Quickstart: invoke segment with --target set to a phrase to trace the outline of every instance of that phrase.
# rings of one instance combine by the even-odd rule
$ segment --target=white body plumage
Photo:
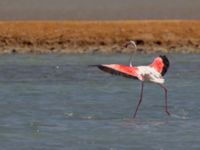
[[[138,68],[138,74],[143,77],[142,80],[143,81],[152,82],[160,84],[163,84],[165,80],[164,79],[161,74],[152,67],[148,66],[140,66],[136,67]]]

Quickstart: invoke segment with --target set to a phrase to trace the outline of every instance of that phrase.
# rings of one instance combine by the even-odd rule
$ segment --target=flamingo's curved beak
[[[126,48],[130,45],[130,42],[125,42],[127,43],[123,44],[123,47]]]

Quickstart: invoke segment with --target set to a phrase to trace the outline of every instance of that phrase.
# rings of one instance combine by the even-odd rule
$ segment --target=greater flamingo
[[[167,97],[167,93],[168,93],[167,89],[164,85],[164,81],[165,81],[163,77],[167,71],[169,67],[170,64],[168,59],[165,55],[161,55],[157,57],[156,57],[150,65],[144,66],[138,66],[136,67],[132,65],[132,56],[130,57],[129,66],[127,66],[119,64],[108,64],[92,65],[97,67],[101,70],[108,73],[116,75],[120,75],[128,78],[135,79],[141,81],[141,88],[140,97],[135,111],[133,115],[133,118],[135,118],[140,105],[142,101],[143,94],[144,82],[150,82],[158,84],[164,90],[165,96],[165,113],[166,111],[167,115],[170,115],[170,112],[168,110]],[[129,41],[124,45],[126,48],[130,46],[136,49],[137,49],[137,47],[134,41]]]

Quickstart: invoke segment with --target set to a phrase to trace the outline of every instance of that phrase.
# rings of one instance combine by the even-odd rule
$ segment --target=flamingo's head
[[[136,43],[133,41],[131,40],[129,41],[124,44],[125,49],[126,48],[128,48],[128,47],[132,48],[137,49]]]

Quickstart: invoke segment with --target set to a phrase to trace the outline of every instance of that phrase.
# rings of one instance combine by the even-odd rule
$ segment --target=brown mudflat
[[[172,20],[160,21],[155,21],[34,21],[0,22],[0,53],[50,53],[54,52],[61,53],[93,53],[97,52],[108,53],[125,53],[132,52],[132,50],[123,48],[122,45],[129,40],[135,40],[138,46],[137,52],[142,53],[164,52],[165,53],[171,52],[190,53],[200,53],[200,21],[184,21]]]

